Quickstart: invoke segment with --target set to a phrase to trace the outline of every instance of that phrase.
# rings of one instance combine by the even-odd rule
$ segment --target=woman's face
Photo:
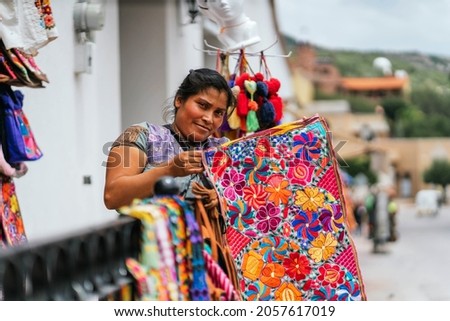
[[[205,140],[215,132],[221,125],[227,109],[227,93],[211,87],[194,95],[189,97],[186,101],[182,101],[178,96],[175,101],[175,106],[176,110],[174,123],[175,129],[179,131],[182,135],[190,141],[201,142]]]

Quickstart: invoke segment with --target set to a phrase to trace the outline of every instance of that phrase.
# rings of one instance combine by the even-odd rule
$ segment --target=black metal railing
[[[64,237],[51,239],[43,242],[30,243],[0,251],[0,300],[13,300],[17,301],[32,300],[133,300],[135,295],[135,285],[125,266],[125,259],[129,257],[137,258],[140,248],[141,226],[140,221],[129,217],[121,217],[114,221]]]

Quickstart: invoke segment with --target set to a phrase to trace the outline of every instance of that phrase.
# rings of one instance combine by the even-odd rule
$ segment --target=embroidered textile
[[[27,242],[27,238],[25,232],[24,225],[15,189],[15,185],[13,179],[4,175],[0,175],[0,224],[1,222],[0,230],[0,248],[5,245],[10,246],[14,246],[23,244]]]
[[[207,150],[204,159],[207,174],[222,198],[222,209],[228,224],[226,236],[237,265],[243,300],[365,300],[365,294],[354,245],[347,228],[345,203],[337,164],[327,126],[323,119],[317,116],[262,131]]]

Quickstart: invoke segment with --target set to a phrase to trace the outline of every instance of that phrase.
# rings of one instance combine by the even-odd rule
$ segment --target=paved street
[[[353,237],[358,253],[361,271],[365,285],[368,300],[377,301],[383,300],[406,301],[431,301],[450,300],[450,206],[443,207],[437,217],[418,217],[415,212],[415,206],[410,202],[399,202],[399,209],[397,220],[399,239],[396,243],[389,243],[387,247],[389,253],[383,254],[371,254],[372,242],[367,239],[367,233],[364,229],[361,236],[355,235]]]

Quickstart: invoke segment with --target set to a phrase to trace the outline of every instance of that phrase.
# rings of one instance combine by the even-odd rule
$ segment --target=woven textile
[[[17,196],[16,193],[14,181],[12,178],[1,175],[0,176],[0,249],[5,246],[16,246],[24,244],[27,242],[27,238]]]
[[[206,151],[204,161],[208,176],[221,196],[221,208],[228,224],[226,236],[237,265],[244,300],[366,300],[355,248],[347,227],[345,204],[338,168],[327,126],[323,119],[317,116],[279,126],[244,137]]]

